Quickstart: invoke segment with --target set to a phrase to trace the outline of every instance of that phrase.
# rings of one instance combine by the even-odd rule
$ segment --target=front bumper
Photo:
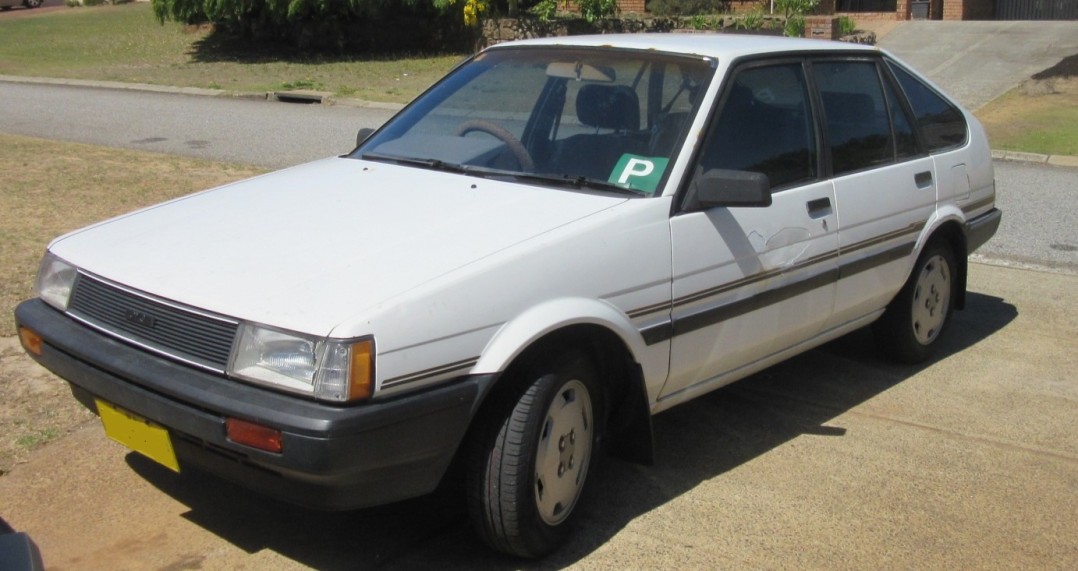
[[[28,328],[44,339],[41,354],[30,356],[71,384],[75,397],[96,413],[96,397],[167,427],[182,468],[197,468],[286,501],[320,509],[349,509],[387,503],[424,494],[436,488],[459,446],[482,395],[494,376],[469,376],[431,390],[399,398],[347,406],[323,404],[259,388],[199,370],[144,352],[79,324],[36,298],[19,304],[15,313],[17,324]],[[225,421],[229,416],[277,428],[282,431],[283,453],[273,454],[231,442],[226,436]]]

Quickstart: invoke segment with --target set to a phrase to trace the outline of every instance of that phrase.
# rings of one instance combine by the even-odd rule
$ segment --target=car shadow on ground
[[[580,527],[561,550],[539,562],[526,562],[492,553],[473,535],[459,494],[440,493],[392,505],[355,511],[331,513],[310,511],[268,499],[212,477],[192,472],[179,476],[135,454],[128,454],[128,464],[146,480],[191,509],[182,516],[250,554],[266,549],[317,569],[427,568],[466,569],[562,568],[586,558],[636,518],[700,485],[744,464],[803,434],[843,437],[846,429],[828,425],[834,418],[901,383],[931,364],[907,367],[886,362],[876,351],[870,330],[866,328],[655,417],[657,461],[653,467],[640,466],[607,457],[595,473],[580,516]],[[1000,298],[969,292],[966,310],[957,313],[936,361],[971,348],[1017,318],[1017,309]]]

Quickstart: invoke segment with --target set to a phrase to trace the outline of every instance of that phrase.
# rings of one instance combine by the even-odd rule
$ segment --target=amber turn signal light
[[[21,343],[24,349],[28,352],[41,357],[43,341],[41,337],[33,331],[25,327],[20,326],[18,330]]]
[[[282,434],[280,430],[275,429],[255,423],[234,418],[226,418],[226,430],[228,439],[239,444],[274,453],[281,453],[283,449]]]

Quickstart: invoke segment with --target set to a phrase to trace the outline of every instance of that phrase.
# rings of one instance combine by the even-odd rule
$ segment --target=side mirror
[[[770,183],[767,175],[757,172],[717,169],[712,169],[696,176],[693,181],[684,205],[685,210],[704,210],[720,206],[733,207],[768,207],[772,202]]]
[[[375,129],[369,128],[360,128],[357,134],[356,141],[357,148],[360,145],[375,132]]]

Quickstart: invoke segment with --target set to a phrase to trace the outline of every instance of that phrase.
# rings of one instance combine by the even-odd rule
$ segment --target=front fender
[[[611,304],[602,300],[572,297],[549,300],[530,308],[504,324],[489,341],[472,372],[479,374],[500,372],[507,368],[514,359],[535,342],[552,332],[572,325],[596,325],[608,329],[620,338],[638,363],[646,347],[643,337],[623,312]]]

